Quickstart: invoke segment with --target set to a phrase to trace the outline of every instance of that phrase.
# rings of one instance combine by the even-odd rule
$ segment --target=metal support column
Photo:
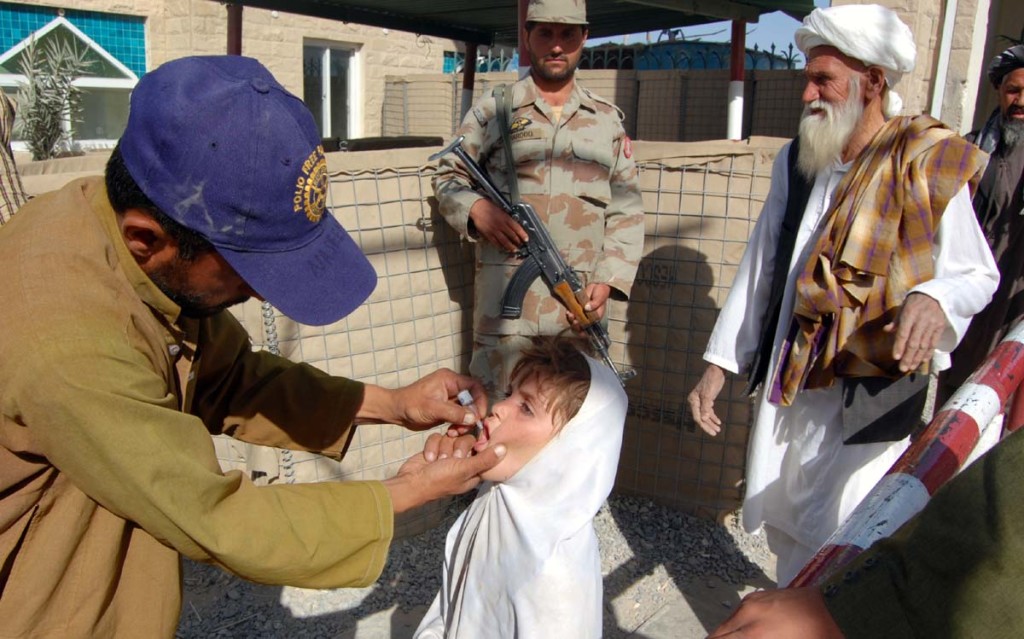
[[[526,44],[526,22],[529,0],[518,0],[518,15],[519,37],[518,44],[519,66],[518,70],[520,79],[524,78],[529,72],[530,60]]]
[[[463,79],[460,114],[460,123],[472,106],[472,102],[475,80],[477,53],[478,45],[475,43],[465,42],[465,58],[463,66]]]
[[[746,22],[742,20],[733,20],[731,37],[730,74],[728,94],[727,139],[734,140],[739,140],[743,138],[744,89],[745,63],[745,32]]]
[[[242,24],[243,6],[238,4],[226,4],[228,20],[227,27],[227,53],[230,55],[242,55]]]

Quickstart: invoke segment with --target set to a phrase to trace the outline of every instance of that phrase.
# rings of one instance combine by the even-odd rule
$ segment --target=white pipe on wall
[[[743,111],[744,101],[744,83],[741,79],[740,81],[730,81],[729,85],[728,94],[727,129],[726,138],[732,140],[742,140]]]
[[[965,134],[973,128],[976,115],[976,109],[981,106],[979,102],[981,83],[988,84],[985,69],[988,61],[986,48],[987,36],[989,29],[989,14],[991,4],[989,0],[979,0],[975,9],[975,14],[973,19],[974,29],[968,64],[968,72],[963,92],[961,96],[962,106],[962,112],[959,129],[960,134]],[[987,116],[987,112],[981,115]]]
[[[942,111],[945,87],[957,9],[957,0],[946,0],[942,30],[939,45],[939,54],[936,67],[936,76],[932,88],[931,106],[928,114],[937,119],[942,119]]]

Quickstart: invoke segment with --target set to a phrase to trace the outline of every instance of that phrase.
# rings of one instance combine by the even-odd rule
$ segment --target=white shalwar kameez
[[[836,162],[816,176],[797,234],[767,376],[756,399],[757,408],[748,448],[743,523],[750,533],[765,525],[770,545],[779,557],[777,580],[780,586],[789,582],[910,444],[908,440],[847,446],[842,443],[842,385],[838,383],[828,389],[801,390],[788,408],[770,403],[764,390],[774,378],[777,356],[793,315],[795,281],[815,246],[835,189],[852,164]],[[707,347],[704,359],[733,373],[746,372],[758,346],[764,310],[769,297],[775,250],[787,202],[789,143],[781,149],[774,165],[769,193]],[[998,271],[974,214],[966,185],[948,204],[938,227],[934,250],[935,278],[912,289],[936,299],[948,320],[932,361],[934,371],[949,368],[949,354],[965,333],[971,317],[987,304],[998,285]]]
[[[591,385],[580,410],[540,452],[504,483],[484,482],[473,502],[457,520],[447,534],[441,589],[414,635],[416,639],[502,639],[548,637],[563,639],[592,639],[602,636],[602,576],[598,542],[592,520],[614,486],[628,399],[613,371],[590,357]]]

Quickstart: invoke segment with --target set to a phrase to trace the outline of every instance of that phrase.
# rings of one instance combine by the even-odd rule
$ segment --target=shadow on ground
[[[747,590],[774,585],[765,568],[771,558],[760,539],[746,535],[730,522],[724,526],[664,508],[644,499],[614,495],[594,520],[601,545],[605,592],[605,637],[643,637],[649,639],[683,639],[701,637],[727,617]],[[213,567],[185,561],[183,610],[177,636],[183,639],[218,637],[401,639],[410,638],[440,585],[440,573],[447,523],[420,535],[395,541],[382,577],[371,587],[360,589],[310,590],[258,585],[237,578]]]
[[[731,614],[744,594],[754,589],[774,587],[772,566],[774,561],[762,538],[744,534],[734,516],[728,517],[724,525],[661,507],[645,499],[619,497],[609,502],[607,514],[618,528],[625,544],[602,554],[606,570],[611,566],[605,577],[605,637],[681,638],[704,636]]]

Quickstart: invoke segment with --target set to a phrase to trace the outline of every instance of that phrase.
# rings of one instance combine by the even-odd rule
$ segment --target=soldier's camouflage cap
[[[530,0],[526,18],[528,22],[540,22],[587,25],[585,0]]]

